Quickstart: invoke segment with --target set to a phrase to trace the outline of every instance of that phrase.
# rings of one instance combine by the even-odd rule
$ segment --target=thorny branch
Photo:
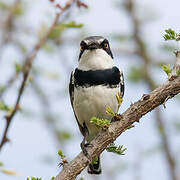
[[[17,99],[14,107],[12,113],[7,116],[6,117],[6,126],[3,135],[0,145],[0,151],[1,151],[4,144],[9,141],[7,137],[7,133],[13,118],[17,112],[19,108],[19,104],[23,93],[25,88],[28,77],[29,74],[32,66],[32,64],[38,52],[45,43],[47,40],[49,35],[52,31],[58,22],[59,19],[62,14],[76,1],[74,0],[68,0],[64,7],[61,7],[61,11],[58,13],[57,13],[55,18],[52,24],[47,32],[39,41],[35,46],[30,54],[30,55],[27,56],[24,61],[25,61],[25,63],[23,67],[23,79],[19,90]]]
[[[129,13],[132,23],[133,27],[133,37],[135,41],[137,48],[137,54],[144,62],[145,77],[144,78],[146,83],[151,91],[156,87],[156,84],[152,78],[152,77],[148,70],[150,63],[153,63],[153,59],[149,56],[147,51],[146,46],[144,43],[145,42],[142,38],[140,34],[141,34],[141,24],[137,17],[136,16],[135,7],[133,1],[134,0],[129,0],[124,4],[126,4],[126,8],[128,13]],[[172,180],[177,180],[176,173],[176,165],[175,160],[172,153],[171,152],[170,145],[167,133],[162,119],[162,115],[160,110],[161,109],[157,108],[155,110],[155,118],[157,125],[158,130],[161,138],[163,148],[165,153],[165,157],[167,161],[169,166],[170,174]],[[178,61],[178,52],[176,52],[176,58]],[[174,76],[173,75],[175,74],[171,73],[171,80]],[[174,69],[176,75],[176,70],[175,70],[177,65],[175,65]],[[180,67],[180,62],[179,65]]]
[[[91,142],[91,146],[87,148],[88,156],[87,158],[82,152],[77,156],[72,161],[67,164],[64,165],[63,170],[59,173],[55,179],[56,180],[74,180],[76,177],[92,160],[94,158],[101,154],[109,144],[116,140],[116,138],[122,134],[131,125],[135,122],[139,122],[140,118],[157,107],[158,106],[164,103],[164,102],[169,95],[172,97],[179,93],[180,93],[180,75],[173,80],[174,81],[169,81],[167,82],[150,93],[144,96],[138,101],[130,105],[130,107],[120,116],[120,120],[112,123],[111,124],[107,130],[101,131],[97,137]]]

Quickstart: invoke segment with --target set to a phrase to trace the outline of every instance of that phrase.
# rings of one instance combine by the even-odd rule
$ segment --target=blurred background
[[[12,119],[7,136],[10,141],[0,148],[0,180],[22,180],[32,176],[42,178],[42,180],[50,180],[52,176],[56,176],[61,169],[57,166],[61,161],[57,153],[60,148],[70,162],[81,150],[80,145],[82,137],[77,126],[70,103],[68,92],[68,88],[70,73],[78,65],[79,45],[81,40],[86,36],[99,35],[106,37],[109,41],[114,57],[115,65],[124,71],[125,83],[125,94],[123,103],[120,109],[120,113],[126,110],[132,102],[134,102],[153,89],[167,80],[167,76],[162,69],[162,64],[171,64],[175,62],[174,50],[180,48],[176,42],[165,42],[163,38],[164,30],[170,28],[178,31],[180,26],[179,15],[179,1],[159,0],[118,0],[104,1],[87,0],[71,3],[70,7],[61,15],[56,25],[38,50],[31,69],[16,115]],[[166,110],[161,106],[144,117],[131,129],[123,133],[116,141],[116,145],[122,145],[127,148],[125,155],[121,156],[103,151],[102,156],[102,174],[98,176],[88,175],[85,169],[76,179],[84,178],[86,180],[125,180],[160,180],[180,180],[180,106],[180,97],[179,95],[166,103]],[[66,6],[67,0],[60,1],[46,0],[0,0],[0,126],[0,134],[1,142],[7,121],[4,116],[12,113],[23,78],[23,65],[33,52],[36,45],[49,29],[55,19],[56,13],[63,11],[61,7]]]

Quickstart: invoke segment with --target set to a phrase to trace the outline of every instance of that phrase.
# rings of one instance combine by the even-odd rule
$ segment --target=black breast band
[[[119,85],[120,81],[120,72],[118,68],[116,67],[114,67],[110,69],[100,70],[95,70],[83,71],[76,68],[74,74],[74,82],[76,87],[79,86],[84,86],[86,87],[98,85],[107,85],[111,87],[113,87]]]

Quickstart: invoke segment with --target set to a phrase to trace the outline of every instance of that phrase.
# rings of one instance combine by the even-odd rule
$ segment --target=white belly
[[[89,136],[87,137],[87,141],[91,141],[98,133],[100,129],[96,127],[96,125],[92,123],[90,123],[90,119],[94,116],[98,118],[111,119],[111,116],[107,115],[106,112],[106,107],[108,106],[112,108],[114,112],[117,112],[117,101],[115,96],[118,92],[119,91],[119,87],[115,88],[110,88],[106,86],[99,85],[97,86],[93,86],[86,88],[79,87],[74,89],[74,100],[73,104],[75,112],[80,124],[83,126],[84,121],[89,131]]]

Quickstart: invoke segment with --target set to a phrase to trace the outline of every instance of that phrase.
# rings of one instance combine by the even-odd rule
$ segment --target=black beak
[[[98,49],[99,47],[99,45],[95,43],[93,43],[89,45],[88,48],[90,50]]]

